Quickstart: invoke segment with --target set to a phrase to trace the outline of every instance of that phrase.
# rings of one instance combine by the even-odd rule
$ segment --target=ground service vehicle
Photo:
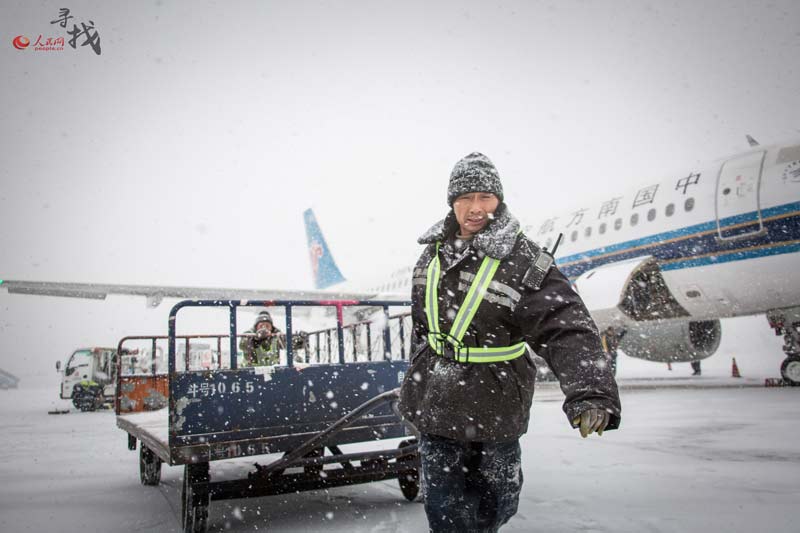
[[[118,427],[127,432],[129,450],[139,449],[140,481],[145,485],[159,485],[162,462],[184,466],[181,515],[184,532],[199,532],[208,529],[210,503],[214,500],[257,497],[398,478],[403,496],[412,501],[419,493],[418,456],[414,429],[402,422],[393,405],[408,366],[409,315],[389,316],[389,307],[408,306],[409,302],[377,301],[282,301],[202,300],[178,302],[169,314],[168,371],[160,373],[155,363],[146,374],[118,373],[116,409]],[[284,365],[240,367],[236,356],[238,340],[245,335],[237,333],[236,308],[246,306],[285,308],[287,347]],[[230,332],[219,335],[176,336],[177,313],[184,307],[227,307],[230,311]],[[334,306],[337,326],[303,335],[303,343],[296,343],[292,327],[292,308],[303,306]],[[278,454],[240,479],[216,481],[211,477],[210,462],[266,454]],[[378,319],[344,326],[343,307],[359,305],[384,309]],[[177,344],[185,344],[184,354],[189,354],[192,341],[212,346],[212,363],[206,368],[198,367],[191,357],[178,358]],[[127,344],[135,341],[151,343],[150,353],[156,353],[163,336],[122,338],[118,351],[125,354]],[[405,438],[395,446],[376,450],[376,441]],[[344,445],[353,445],[354,450],[342,451]]]
[[[56,369],[61,373],[60,398],[68,400],[72,400],[75,407],[84,411],[93,410],[114,399],[117,367],[116,351],[112,348],[94,347],[76,349],[71,355],[62,369],[60,360],[56,362]]]

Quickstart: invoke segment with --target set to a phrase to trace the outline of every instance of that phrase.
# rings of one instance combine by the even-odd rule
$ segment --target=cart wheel
[[[323,469],[324,465],[320,464],[311,464],[303,467],[304,473],[311,476],[319,476]],[[314,457],[322,457],[324,454],[324,447],[322,448],[318,448],[313,450],[303,457],[309,458]]]
[[[207,484],[209,480],[209,463],[199,463],[197,464],[186,464],[184,472],[182,498],[182,525],[184,533],[203,533],[207,532],[208,510],[210,502]]]
[[[414,501],[418,494],[420,486],[419,481],[419,471],[417,467],[413,467],[399,475],[398,479],[401,491],[404,497],[409,501]],[[409,441],[405,440],[400,443],[398,447],[403,448],[415,444],[414,440]],[[398,459],[398,462],[414,462],[414,456],[408,456]]]
[[[140,480],[143,485],[154,486],[159,484],[161,476],[161,460],[154,452],[143,444],[140,448]]]

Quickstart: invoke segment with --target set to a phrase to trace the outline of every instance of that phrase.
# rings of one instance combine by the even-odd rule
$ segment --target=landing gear
[[[195,464],[187,464],[184,471],[182,497],[182,523],[184,533],[203,533],[207,532],[208,512],[210,497],[208,488],[209,478],[209,463],[197,463]]]
[[[784,380],[794,385],[800,385],[800,356],[792,356],[785,358],[781,366],[781,374]]]
[[[800,308],[790,308],[767,312],[767,317],[770,325],[775,331],[777,335],[783,335],[784,339],[784,343],[783,350],[787,356],[784,360],[781,366],[781,375],[784,380],[790,384],[795,386],[800,385]]]

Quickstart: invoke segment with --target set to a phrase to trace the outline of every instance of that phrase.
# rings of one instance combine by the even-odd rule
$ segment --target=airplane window
[[[666,206],[665,210],[665,214],[668,218],[669,217],[673,215],[675,210],[675,206],[672,202]]]
[[[648,211],[647,218],[648,221],[653,221],[656,217],[656,210],[657,209],[653,208]]]
[[[633,213],[631,216],[630,220],[630,224],[633,226],[637,225],[638,223],[639,216],[638,213]]]
[[[615,220],[614,225],[614,229],[617,230],[621,229],[622,225],[622,220],[623,219],[619,218]]]
[[[687,198],[684,205],[685,211],[689,212],[693,209],[694,205],[694,198],[689,197],[691,198]]]
[[[571,241],[573,241],[573,242],[577,240],[578,234],[577,230],[576,230],[572,232],[571,237]]]
[[[606,231],[606,223],[604,222],[605,223],[601,223],[599,227],[599,232],[600,234],[604,234]]]
[[[585,237],[590,237],[592,232],[592,228],[591,226],[587,226],[585,230]]]

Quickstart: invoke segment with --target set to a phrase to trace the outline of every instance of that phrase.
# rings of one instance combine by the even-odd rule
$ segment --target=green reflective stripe
[[[440,270],[439,251],[440,243],[436,243],[435,255],[428,267],[426,285],[426,312],[428,323],[428,329],[431,334],[435,334],[439,332],[438,316],[438,285],[440,274]]]
[[[441,345],[441,341],[437,338],[435,334],[429,332],[428,338],[428,342],[431,347],[437,354],[442,355],[443,350]]]
[[[472,320],[499,265],[499,260],[485,256],[481,265],[469,289],[464,301],[455,318],[450,333],[456,342],[460,342],[463,338],[469,325]]]
[[[526,349],[526,343],[522,342],[508,347],[468,348],[463,350],[464,354],[457,354],[457,361],[462,362],[483,363],[504,361],[514,359],[523,355]]]

